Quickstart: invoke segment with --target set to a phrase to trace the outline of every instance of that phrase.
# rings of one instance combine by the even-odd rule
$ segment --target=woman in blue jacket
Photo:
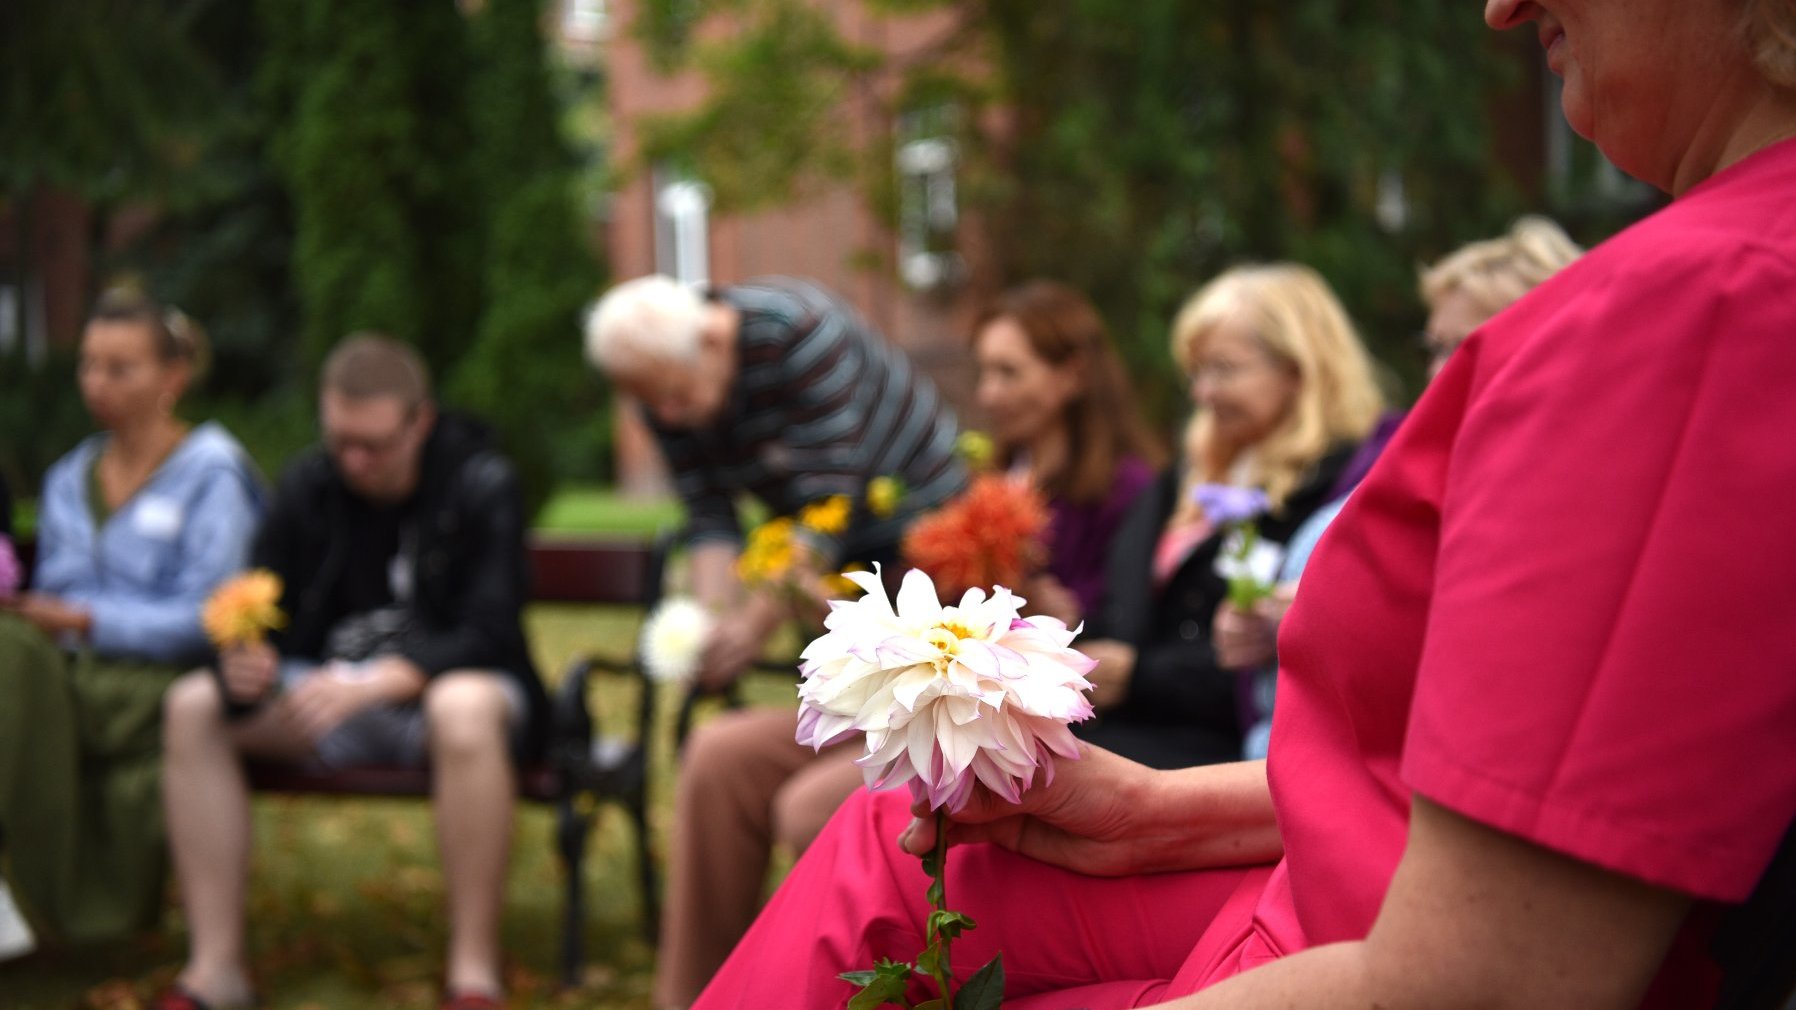
[[[102,431],[84,440],[48,472],[39,509],[37,562],[29,591],[0,602],[0,866],[35,924],[71,941],[122,935],[148,923],[159,910],[165,861],[158,790],[161,695],[172,678],[209,652],[199,615],[203,601],[219,583],[241,569],[263,506],[261,482],[239,443],[215,422],[192,427],[175,415],[176,404],[207,363],[204,333],[186,317],[134,292],[112,291],[102,297],[83,334],[79,370],[80,395]]]

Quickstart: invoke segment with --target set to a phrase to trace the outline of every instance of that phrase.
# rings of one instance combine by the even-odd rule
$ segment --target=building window
[[[711,204],[711,190],[702,183],[664,169],[656,169],[655,176],[656,263],[658,271],[683,283],[700,285],[709,284],[709,212]]]
[[[964,262],[955,250],[958,221],[958,198],[956,184],[958,153],[953,134],[954,117],[952,109],[937,107],[904,114],[899,118],[895,160],[899,202],[899,272],[905,284],[915,291],[937,291],[953,286],[964,276]]]
[[[608,20],[607,0],[564,0],[562,11],[562,33],[567,40],[583,43],[595,43],[603,40]]]

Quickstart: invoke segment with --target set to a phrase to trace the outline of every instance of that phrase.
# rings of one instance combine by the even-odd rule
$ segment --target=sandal
[[[439,1006],[439,1010],[503,1010],[505,1004],[501,998],[482,993],[464,992],[445,995]]]
[[[178,983],[173,983],[157,995],[150,1005],[150,1010],[214,1010],[212,1004]],[[252,1002],[250,1006],[257,1006],[260,1002]]]
[[[177,983],[171,985],[156,996],[151,1005],[151,1010],[213,1010],[210,1004],[191,991]]]

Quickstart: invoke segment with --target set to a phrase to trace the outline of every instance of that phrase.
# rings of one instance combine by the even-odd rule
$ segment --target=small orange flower
[[[202,607],[202,625],[213,643],[218,649],[262,643],[269,631],[285,627],[287,618],[278,606],[284,588],[281,579],[266,569],[256,569],[242,574],[220,585]]]

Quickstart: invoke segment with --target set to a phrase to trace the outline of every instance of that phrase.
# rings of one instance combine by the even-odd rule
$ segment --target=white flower
[[[683,683],[690,682],[696,674],[700,654],[710,634],[714,621],[711,614],[693,598],[676,595],[663,601],[643,624],[640,646],[644,667],[651,678],[657,681]]]
[[[906,572],[894,610],[876,573],[845,573],[866,591],[856,602],[832,602],[825,633],[802,652],[798,741],[819,748],[863,731],[867,750],[858,762],[870,788],[906,785],[933,808],[955,810],[964,804],[976,781],[1013,802],[1032,784],[1038,768],[1051,781],[1053,755],[1076,759],[1079,751],[1068,724],[1091,716],[1086,673],[1096,664],[1069,646],[1077,631],[1050,617],[1019,617],[1020,599],[1002,587],[968,590],[957,605],[942,607],[929,577],[915,569]]]

